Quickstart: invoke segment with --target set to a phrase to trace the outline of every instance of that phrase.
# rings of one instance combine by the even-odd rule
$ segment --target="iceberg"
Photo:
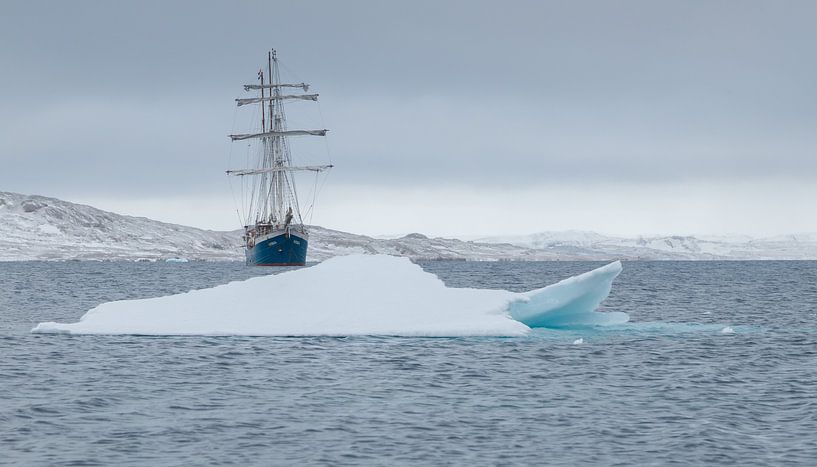
[[[629,314],[622,312],[602,312],[596,311],[600,304],[610,293],[613,281],[622,271],[622,264],[617,261],[586,273],[563,280],[555,284],[523,294],[524,299],[514,301],[509,304],[509,313],[512,318],[524,323],[530,327],[568,328],[615,325],[626,323],[629,319]]]
[[[557,327],[616,324],[627,321],[626,313],[606,313],[595,310],[610,292],[613,280],[621,270],[621,264],[617,262],[543,288],[525,293],[497,290],[447,287],[436,275],[427,272],[406,258],[383,255],[352,255],[332,258],[314,266],[164,297],[108,302],[91,309],[75,323],[43,322],[31,331],[37,333],[166,335],[331,336],[373,335],[442,337],[453,336],[519,336],[527,334],[532,327]]]

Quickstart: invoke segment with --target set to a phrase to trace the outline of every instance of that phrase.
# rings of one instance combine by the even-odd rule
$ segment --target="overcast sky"
[[[295,124],[329,128],[328,146],[297,142],[295,158],[314,164],[330,159],[336,165],[320,193],[312,222],[365,235],[419,232],[446,236],[527,233],[546,230],[586,229],[611,234],[776,234],[817,230],[817,1],[498,1],[411,1],[398,2],[272,1],[4,2],[0,22],[0,190],[59,197],[119,212],[213,229],[239,228],[233,191],[224,170],[241,165],[242,143],[231,146],[226,135],[243,129],[248,114],[236,110],[233,98],[246,97],[240,85],[252,82],[270,47],[278,49],[287,77],[308,82],[321,97],[321,104],[293,103]],[[301,181],[303,199],[310,196],[311,179]]]

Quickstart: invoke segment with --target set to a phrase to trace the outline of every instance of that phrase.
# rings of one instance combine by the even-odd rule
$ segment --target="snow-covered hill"
[[[448,259],[478,261],[494,261],[507,260],[511,261],[536,260],[577,259],[559,253],[547,252],[509,244],[496,244],[444,238],[430,238],[417,232],[395,239],[376,239],[368,236],[358,235],[312,226],[310,230],[310,246],[309,259],[314,260],[321,260],[334,256],[354,253],[375,254],[384,254],[406,256],[416,260],[431,260]]]
[[[745,237],[705,237],[679,236],[624,238],[579,231],[546,232],[523,236],[485,238],[474,241],[429,237],[416,233],[393,239],[382,239],[311,226],[309,260],[320,261],[333,256],[354,253],[381,253],[411,257],[416,260],[448,259],[497,261],[542,260],[681,259],[817,259],[817,234],[783,236],[760,239]],[[239,231],[219,232],[160,222],[141,217],[126,216],[52,198],[0,192],[0,261],[29,260],[123,260],[185,258],[190,260],[243,261]]]
[[[802,259],[817,259],[817,234],[788,235],[764,238],[754,238],[746,236],[643,236],[630,238],[607,236],[585,231],[566,231],[562,232],[543,232],[524,236],[486,237],[478,240],[482,242],[498,243],[503,242],[540,251],[557,251],[593,259],[599,254],[620,258],[662,260],[666,259],[693,260],[722,259],[737,260]]]
[[[141,217],[125,216],[53,198],[0,192],[0,261],[27,260],[159,260],[173,258],[220,261],[225,260],[244,261],[239,230],[228,232],[212,231],[161,222]],[[398,239],[380,239],[312,226],[310,230],[309,261],[320,261],[336,255],[355,253],[382,253],[406,256],[416,259],[518,260],[529,259],[556,259],[553,255],[513,245],[494,245],[450,239],[431,239],[419,234],[411,234]]]
[[[240,259],[239,237],[236,233],[210,231],[160,222],[145,218],[125,216],[52,198],[0,192],[0,260],[66,260],[70,259],[109,260],[125,259],[134,260],[141,258],[152,259],[179,257],[194,259],[223,260]]]

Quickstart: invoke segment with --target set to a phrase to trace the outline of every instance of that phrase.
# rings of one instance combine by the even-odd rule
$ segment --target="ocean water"
[[[630,313],[630,324],[605,329],[539,330],[520,338],[406,338],[384,337],[324,338],[84,336],[30,334],[28,330],[41,321],[75,322],[88,309],[105,301],[156,296],[210,286],[272,272],[228,263],[0,263],[0,465],[291,465],[295,464],[462,465],[554,464],[558,465],[677,464],[808,465],[817,463],[817,262],[626,262],[603,309]],[[422,265],[450,285],[525,291],[602,265],[585,262],[500,263],[431,262]]]

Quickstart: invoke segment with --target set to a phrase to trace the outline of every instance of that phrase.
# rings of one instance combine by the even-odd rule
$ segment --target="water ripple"
[[[372,337],[336,338],[167,337],[32,335],[27,331],[39,321],[75,321],[86,310],[104,301],[180,292],[270,272],[230,264],[0,263],[0,404],[0,463],[33,465],[358,464],[529,464],[592,465],[672,464],[811,465],[817,456],[817,326],[816,262],[646,263],[627,263],[604,309],[630,313],[633,323],[605,330],[537,330],[525,338],[457,338],[423,339]],[[595,267],[593,263],[535,263],[485,264],[440,262],[423,265],[451,285],[530,290]],[[735,333],[720,333],[728,325]]]

